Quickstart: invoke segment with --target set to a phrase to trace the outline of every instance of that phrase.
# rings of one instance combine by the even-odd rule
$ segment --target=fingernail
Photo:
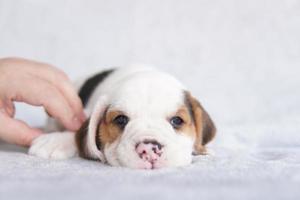
[[[86,120],[86,116],[84,112],[82,112],[79,116],[79,118],[81,122],[85,122]]]
[[[34,130],[34,137],[37,137],[43,133],[43,131],[37,128],[32,129]]]
[[[73,119],[73,125],[74,129],[78,130],[81,126],[82,123],[80,119],[79,121],[79,118],[75,117]]]

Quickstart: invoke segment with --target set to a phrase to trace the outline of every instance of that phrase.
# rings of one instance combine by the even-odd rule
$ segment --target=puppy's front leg
[[[29,150],[29,154],[32,155],[43,158],[52,159],[65,159],[73,157],[77,154],[77,147],[75,141],[75,133],[66,131],[62,132],[56,132],[48,134],[42,135],[37,138],[33,141]]]

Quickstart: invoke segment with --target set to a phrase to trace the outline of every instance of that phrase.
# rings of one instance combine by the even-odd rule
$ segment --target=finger
[[[60,91],[64,96],[71,107],[77,115],[79,119],[83,122],[86,120],[83,110],[82,102],[81,101],[76,91],[70,82],[66,80],[61,80],[60,82],[56,81],[56,83],[52,82]]]
[[[42,134],[42,130],[32,128],[22,121],[11,118],[8,116],[0,112],[0,138],[7,142],[23,146],[29,146],[33,140],[37,137]]]
[[[4,101],[4,107],[6,111],[6,112],[8,115],[9,116],[12,118],[14,117],[15,113],[15,106],[13,102],[6,100],[8,101]]]
[[[67,101],[70,105],[73,110],[74,110],[80,120],[85,121],[85,115],[84,115],[82,103],[77,93],[69,79],[66,74],[62,71],[56,68],[49,65],[43,64],[42,68],[41,65],[37,66],[33,72],[36,76],[44,79],[48,81],[57,87],[65,97]]]
[[[15,115],[15,107],[13,103],[13,102],[6,100],[5,101],[0,99],[0,112],[4,113],[9,116],[12,117]]]
[[[58,89],[47,82],[41,79],[36,78],[34,79],[28,79],[22,80],[22,83],[15,83],[13,90],[15,93],[13,96],[15,101],[19,101],[27,103],[33,105],[38,106],[42,106],[46,109],[49,114],[60,121],[66,128],[70,130],[75,131],[79,129],[82,123],[72,109],[68,103],[65,98]],[[24,87],[24,89],[19,87],[16,87],[22,84]],[[25,88],[30,88],[30,90],[26,89]]]
[[[71,106],[75,111],[79,119],[83,122],[87,119],[86,118],[85,114],[83,110],[83,106],[81,101],[77,93],[73,87],[70,82],[66,81],[67,82],[62,82],[62,84],[57,86],[64,95]]]
[[[57,68],[47,64],[39,62],[24,59],[20,58],[13,58],[13,66],[18,66],[18,70],[23,70],[23,71],[35,76],[36,77],[41,78],[48,81],[56,87],[57,87],[57,89],[61,91],[62,95],[64,95],[67,101],[70,105],[71,107],[77,115],[77,118],[81,119],[83,123],[84,120],[85,122],[85,116],[83,111],[83,107],[81,101],[69,79],[65,73],[61,70]]]

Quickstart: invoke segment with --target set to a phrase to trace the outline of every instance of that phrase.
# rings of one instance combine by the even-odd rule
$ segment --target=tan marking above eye
[[[196,130],[195,126],[191,117],[188,109],[186,105],[184,105],[180,107],[177,112],[167,118],[167,119],[169,122],[172,117],[176,116],[181,117],[184,122],[181,127],[180,126],[177,130],[176,128],[176,132],[181,132],[179,133],[185,134],[193,138],[195,138],[196,134]]]
[[[179,108],[179,109],[174,116],[177,116],[182,118],[186,125],[187,124],[188,124],[192,122],[191,119],[190,114],[189,116],[189,112],[186,106],[183,106]]]
[[[122,134],[123,130],[115,124],[114,125],[113,121],[117,116],[125,114],[122,111],[114,110],[111,111],[107,111],[104,117],[104,120],[101,121],[99,125],[99,136],[102,144],[104,145],[107,143],[112,143]]]

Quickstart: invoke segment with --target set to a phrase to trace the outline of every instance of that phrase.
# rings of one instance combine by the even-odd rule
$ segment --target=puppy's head
[[[212,121],[207,113],[196,99],[188,92],[173,78],[167,75],[153,74],[149,75],[143,76],[140,75],[113,89],[113,91],[104,97],[99,98],[98,104],[94,110],[89,121],[82,127],[78,134],[78,144],[83,156],[90,158],[106,161],[113,166],[123,166],[133,168],[150,169],[175,166],[182,166],[191,163],[192,159],[192,153],[197,154],[206,152],[204,146],[214,137],[216,130]]]

